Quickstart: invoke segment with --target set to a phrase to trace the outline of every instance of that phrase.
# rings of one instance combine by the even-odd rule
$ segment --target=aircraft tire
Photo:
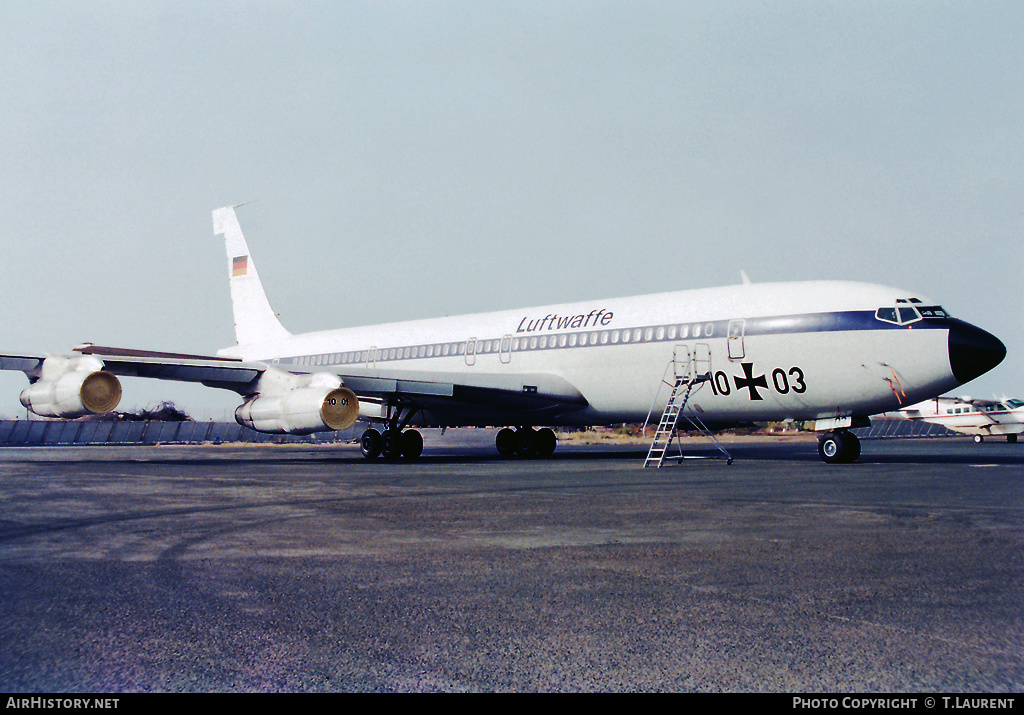
[[[498,453],[504,457],[509,457],[515,455],[518,445],[518,439],[515,431],[509,428],[504,428],[499,430],[496,436],[495,442]]]
[[[374,459],[380,455],[381,451],[381,434],[375,429],[370,428],[364,431],[360,440],[360,446],[361,452],[366,459]]]
[[[975,443],[980,444],[984,442],[984,436],[982,435],[977,435],[973,438]]]
[[[827,433],[820,438],[818,443],[819,457],[828,464],[837,464],[855,461],[860,456],[860,443],[858,438],[851,433],[844,431],[835,431]]]
[[[1007,442],[1010,443],[1016,443],[1018,440],[1018,435],[1014,434],[1009,434],[1011,435],[1007,435]]]
[[[516,430],[517,445],[516,454],[521,457],[533,457],[536,453],[536,432],[531,428],[526,427]]]
[[[400,432],[392,429],[386,429],[381,436],[381,453],[384,458],[390,460],[396,460],[402,456],[402,441]]]
[[[847,447],[846,462],[853,462],[860,458],[861,450],[861,446],[859,438],[853,433],[845,431],[841,433],[846,443]]]
[[[402,433],[400,439],[401,449],[401,453],[404,458],[409,460],[413,460],[417,459],[421,456],[423,448],[423,437],[416,429],[409,429]]]
[[[554,452],[557,446],[557,438],[553,430],[549,428],[543,428],[536,433],[535,438],[535,445],[538,456],[545,457],[551,456]]]

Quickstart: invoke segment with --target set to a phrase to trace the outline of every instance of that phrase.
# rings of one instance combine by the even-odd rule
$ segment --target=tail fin
[[[290,337],[290,333],[284,328],[271,308],[243,235],[233,207],[225,207],[213,211],[214,235],[225,235],[227,260],[235,327],[236,341],[240,346]]]

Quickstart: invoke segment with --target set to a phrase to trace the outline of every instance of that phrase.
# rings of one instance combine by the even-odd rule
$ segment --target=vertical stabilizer
[[[269,303],[240,227],[233,207],[225,207],[213,211],[214,234],[225,236],[228,272],[234,317],[236,340],[240,346],[287,338],[290,334],[281,324]]]

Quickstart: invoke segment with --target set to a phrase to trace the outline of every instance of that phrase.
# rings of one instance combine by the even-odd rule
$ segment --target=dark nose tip
[[[948,343],[950,365],[954,377],[961,383],[965,383],[989,371],[1001,362],[1006,354],[1006,348],[998,338],[977,327],[959,320],[954,320],[950,327]]]

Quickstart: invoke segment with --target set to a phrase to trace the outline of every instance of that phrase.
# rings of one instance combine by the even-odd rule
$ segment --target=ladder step
[[[699,375],[695,374],[676,375],[674,385],[663,377],[661,382],[665,385],[672,385],[669,397],[654,435],[644,466],[662,466],[669,447],[678,427],[678,423],[687,404],[690,394],[701,387],[712,378],[709,370]],[[717,440],[700,424],[699,429],[718,445]],[[685,417],[691,423],[699,419],[694,415]],[[686,369],[692,374],[698,366],[693,366]],[[709,366],[710,362],[706,360],[704,365]],[[731,456],[726,452],[731,464]],[[719,450],[725,451],[719,444]]]

